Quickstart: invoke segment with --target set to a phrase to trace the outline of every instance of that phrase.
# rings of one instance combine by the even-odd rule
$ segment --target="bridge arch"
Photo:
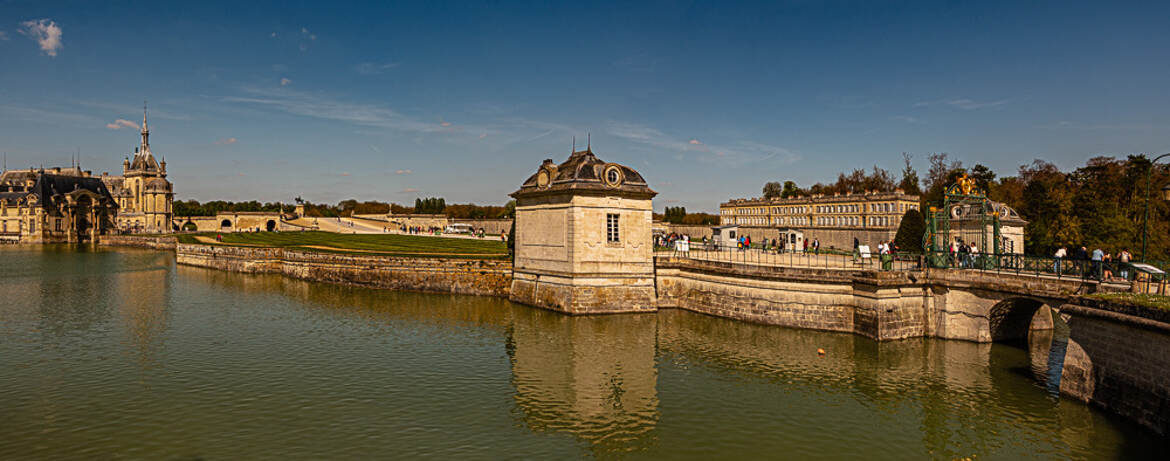
[[[268,232],[272,232],[276,230],[277,224],[275,220],[267,220],[266,225],[266,229]]]
[[[1022,297],[1009,297],[994,304],[988,311],[989,333],[993,342],[1027,340],[1030,330],[1037,329],[1053,329],[1052,309],[1042,300],[1036,298]]]
[[[232,224],[231,220],[227,219],[223,219],[221,222],[220,227],[223,228],[229,228],[233,227]]]

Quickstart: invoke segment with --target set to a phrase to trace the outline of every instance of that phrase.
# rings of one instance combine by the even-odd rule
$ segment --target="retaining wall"
[[[256,248],[185,244],[178,244],[176,248],[176,262],[180,264],[244,273],[277,273],[297,279],[391,289],[507,297],[512,279],[511,261],[464,259],[420,258],[354,255],[269,248]]]
[[[1086,299],[1080,299],[1061,308],[1061,314],[1069,325],[1069,341],[1062,371],[1060,389],[1061,393],[1084,402],[1101,407],[1135,421],[1162,435],[1170,434],[1170,322],[1170,312],[1125,306],[1117,306]]]
[[[143,248],[166,250],[174,250],[177,243],[176,237],[128,235],[104,235],[99,237],[98,244],[104,246],[113,246]]]

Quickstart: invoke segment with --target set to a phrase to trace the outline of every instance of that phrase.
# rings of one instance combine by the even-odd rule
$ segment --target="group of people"
[[[657,237],[656,246],[663,247],[672,248],[675,246],[675,242],[682,241],[689,242],[689,236],[682,234],[671,232],[673,233],[660,235]],[[704,243],[706,243],[706,239],[704,236]]]
[[[1128,280],[1132,255],[1127,248],[1123,247],[1119,252],[1113,253],[1106,252],[1098,247],[1091,252],[1084,246],[1076,247],[1070,252],[1067,248],[1062,246],[1054,254],[1055,261],[1053,267],[1054,273],[1061,275],[1066,272],[1064,261],[1068,260],[1072,266],[1073,272],[1091,276],[1099,280],[1112,280],[1115,276]]]
[[[979,248],[973,241],[969,243],[961,239],[950,242],[949,253],[953,267],[966,268],[975,268],[978,262]]]
[[[400,228],[400,232],[408,234],[435,234],[441,230],[440,228],[433,226],[428,227],[418,226],[411,226],[402,225]]]

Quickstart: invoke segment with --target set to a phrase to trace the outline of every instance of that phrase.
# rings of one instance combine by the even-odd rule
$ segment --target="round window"
[[[541,171],[538,175],[537,179],[537,183],[539,187],[548,187],[550,183],[550,176],[549,172],[545,171]]]
[[[618,187],[622,184],[623,176],[619,167],[615,165],[612,165],[607,167],[604,171],[603,177],[605,184],[611,187]]]

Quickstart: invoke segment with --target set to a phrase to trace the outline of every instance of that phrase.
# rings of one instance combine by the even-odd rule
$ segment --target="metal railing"
[[[1097,261],[1077,259],[1030,256],[1018,254],[952,253],[943,251],[924,253],[862,254],[834,249],[827,249],[803,251],[779,250],[764,247],[738,248],[718,247],[691,241],[686,251],[680,251],[679,247],[655,247],[656,253],[693,260],[764,266],[815,268],[843,270],[906,271],[928,268],[966,270],[1057,279],[1091,280],[1119,284],[1136,282],[1148,287],[1146,292],[1166,293],[1167,274],[1151,274],[1141,271],[1132,264],[1115,261]],[[1170,269],[1170,263],[1160,264]]]

